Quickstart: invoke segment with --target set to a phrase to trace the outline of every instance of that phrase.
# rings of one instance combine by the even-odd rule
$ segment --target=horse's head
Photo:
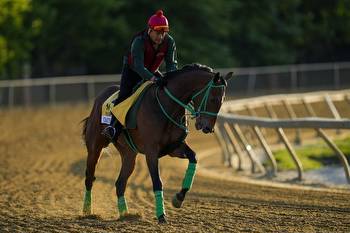
[[[227,85],[227,81],[232,77],[233,73],[234,72],[230,72],[224,77],[221,76],[220,73],[216,73],[211,80],[204,89],[195,94],[193,100],[194,108],[197,109],[198,115],[196,118],[195,126],[197,130],[202,130],[205,134],[214,132],[213,130],[217,117],[219,111],[224,100]]]

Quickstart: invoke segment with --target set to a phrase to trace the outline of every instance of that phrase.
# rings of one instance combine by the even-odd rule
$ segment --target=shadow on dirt
[[[82,178],[85,178],[85,171],[86,163],[86,159],[81,159],[71,164],[70,169],[70,173],[74,175],[74,176],[78,176]],[[95,178],[100,182],[101,182],[114,186],[116,180],[108,178],[99,176]]]

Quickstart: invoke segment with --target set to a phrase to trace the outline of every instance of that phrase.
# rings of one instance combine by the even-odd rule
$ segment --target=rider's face
[[[149,28],[149,33],[148,33],[150,37],[153,42],[154,43],[158,45],[162,43],[167,32],[163,31],[158,31],[150,29]]]

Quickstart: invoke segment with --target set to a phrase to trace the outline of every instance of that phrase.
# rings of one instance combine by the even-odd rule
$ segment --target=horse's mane
[[[164,78],[166,78],[168,80],[173,77],[186,72],[200,70],[208,72],[213,73],[213,69],[211,67],[197,63],[193,63],[191,64],[187,64],[180,69],[178,69],[178,70],[165,73]]]

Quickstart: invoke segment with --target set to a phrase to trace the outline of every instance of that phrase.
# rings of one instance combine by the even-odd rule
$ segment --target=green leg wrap
[[[84,201],[83,208],[83,213],[86,215],[90,215],[92,213],[91,208],[92,194],[90,189],[90,191],[86,190],[85,191]]]
[[[156,210],[156,215],[158,219],[161,215],[165,214],[164,206],[164,202],[163,191],[155,191],[154,194],[155,194]]]
[[[182,185],[183,190],[184,189],[188,189],[189,190],[191,188],[193,181],[196,169],[196,163],[189,163],[185,175]]]
[[[125,196],[122,196],[118,198],[118,204],[117,202],[119,213],[119,215],[122,216],[126,215],[128,212],[128,208],[127,203],[124,197]]]

